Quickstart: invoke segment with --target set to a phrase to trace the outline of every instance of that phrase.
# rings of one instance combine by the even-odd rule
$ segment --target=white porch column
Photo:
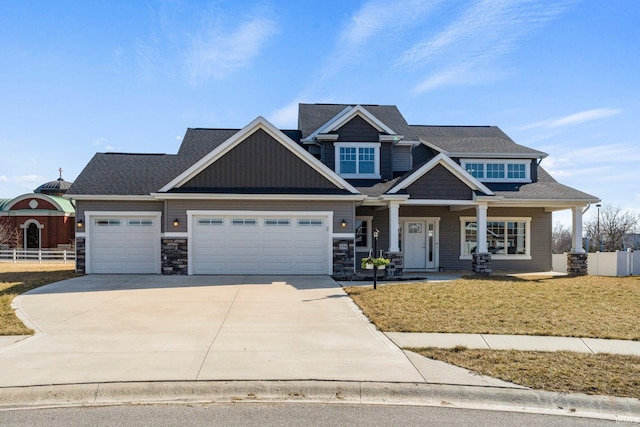
[[[584,253],[586,252],[583,246],[582,237],[583,228],[582,227],[582,206],[576,206],[572,208],[572,244],[571,253]]]
[[[477,218],[476,217],[477,228],[477,244],[476,253],[483,254],[488,252],[486,236],[487,234],[487,215],[488,207],[486,203],[482,203],[476,206]]]
[[[399,236],[398,232],[399,224],[399,202],[389,202],[389,252],[399,252]]]

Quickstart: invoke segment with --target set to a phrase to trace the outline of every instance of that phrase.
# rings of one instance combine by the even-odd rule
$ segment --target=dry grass
[[[11,301],[18,295],[38,287],[51,283],[79,276],[74,270],[74,264],[63,264],[9,263],[0,263],[0,335],[30,335],[34,332],[27,328],[16,316],[14,311],[11,307]]]
[[[640,357],[608,354],[586,354],[567,352],[538,352],[475,350],[460,347],[453,349],[410,349],[427,357],[454,364],[482,374],[536,389],[560,392],[570,392],[635,398],[640,400]]]
[[[372,321],[383,331],[544,335],[640,340],[640,321],[637,304],[640,299],[640,277],[530,277],[467,278],[449,282],[385,285],[374,291],[371,287],[347,287],[346,290]]]

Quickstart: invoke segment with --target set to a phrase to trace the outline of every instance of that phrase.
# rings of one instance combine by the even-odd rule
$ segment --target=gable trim
[[[479,190],[487,195],[494,196],[493,192],[479,181],[467,172],[451,159],[442,153],[439,154],[417,170],[404,180],[387,192],[392,194],[408,187],[436,166],[441,165],[473,190]]]
[[[331,119],[324,125],[315,131],[302,141],[305,142],[312,142],[318,135],[327,133],[338,130],[338,129],[356,116],[360,116],[364,120],[372,126],[379,132],[383,132],[392,135],[396,135],[396,133],[359,104],[354,107],[347,107]]]
[[[16,197],[6,204],[3,210],[5,211],[9,211],[17,204],[22,201],[30,199],[36,199],[44,201],[49,203],[55,207],[58,212],[69,212],[62,207],[59,202],[50,196],[37,193],[33,193],[29,194],[26,194]],[[36,209],[31,210],[40,212],[47,211],[52,211],[48,209]]]
[[[263,116],[259,116],[223,143],[203,157],[182,173],[176,177],[159,190],[159,192],[166,192],[174,188],[180,187],[186,183],[244,141],[249,136],[261,128],[279,143],[286,148],[333,184],[339,188],[344,189],[354,194],[360,194],[355,188],[302,148],[269,122]]]

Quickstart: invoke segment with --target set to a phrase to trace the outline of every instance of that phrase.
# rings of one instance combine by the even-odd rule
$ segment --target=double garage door
[[[191,239],[191,274],[329,274],[329,221],[327,216],[306,216],[302,213],[287,215],[276,215],[265,213],[249,213],[242,215],[193,215],[191,223],[192,228]]]
[[[330,274],[331,265],[330,261],[331,251],[329,235],[330,221],[328,215],[310,215],[302,212],[278,215],[261,212],[250,212],[242,215],[212,214],[193,214],[190,221],[189,244],[189,274]],[[105,216],[93,216],[91,220],[88,243],[87,272],[102,274],[159,274],[161,270],[161,237],[160,214],[152,216],[139,215]]]

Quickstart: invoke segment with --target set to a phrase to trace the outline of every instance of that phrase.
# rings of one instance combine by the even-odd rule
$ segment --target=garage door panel
[[[302,214],[286,217],[275,217],[257,213],[248,216],[224,217],[224,224],[216,227],[199,226],[201,217],[194,215],[196,227],[196,231],[193,235],[192,256],[193,274],[326,274],[329,266],[327,219],[306,217]]]
[[[95,225],[90,232],[90,259],[88,260],[92,273],[105,273],[116,274],[120,273],[151,274],[156,274],[160,272],[160,225],[157,216],[125,216],[119,217],[97,218],[91,223]]]

